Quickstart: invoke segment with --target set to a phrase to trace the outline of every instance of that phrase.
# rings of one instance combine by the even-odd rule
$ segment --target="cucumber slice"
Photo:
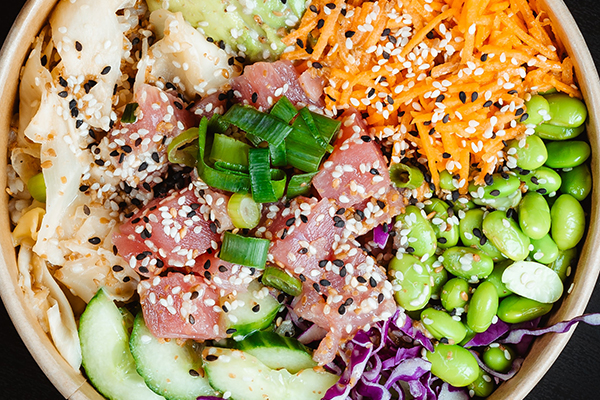
[[[175,340],[166,341],[157,339],[150,331],[145,323],[141,312],[136,316],[129,344],[131,352],[137,367],[137,371],[144,379],[147,385],[155,392],[163,396],[168,400],[195,400],[200,396],[210,396],[216,394],[205,377],[200,352],[197,343],[189,340],[181,345]]]
[[[240,340],[251,333],[269,327],[277,314],[281,305],[274,297],[270,295],[267,288],[255,280],[250,283],[247,292],[239,293],[232,299],[223,303],[227,311],[224,315],[228,333],[233,335],[234,339]]]
[[[109,297],[102,287],[88,304],[80,320],[79,332],[82,354],[82,365],[90,381],[98,391],[110,400],[154,400],[165,399],[148,388],[143,379],[136,371],[135,363],[129,349],[129,336],[125,321],[130,320],[131,316],[123,317],[129,312],[124,309],[119,309]]]
[[[305,369],[293,375],[285,369],[277,370],[271,369],[251,354],[239,350],[210,347],[203,350],[204,365],[211,385],[216,389],[236,400],[262,400],[266,399],[279,400],[321,400],[326,391],[338,381],[339,377],[330,373],[318,371],[314,369]]]
[[[235,348],[241,350],[254,356],[271,369],[285,369],[294,374],[301,370],[315,367],[317,364],[313,359],[307,347],[306,347],[296,339],[292,338],[284,337],[274,332],[264,331],[254,333],[243,340],[235,343]]]

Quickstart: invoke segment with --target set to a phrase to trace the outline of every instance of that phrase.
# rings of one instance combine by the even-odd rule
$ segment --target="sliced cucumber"
[[[301,370],[316,367],[317,363],[313,361],[312,356],[307,348],[301,343],[297,339],[284,337],[274,332],[264,331],[254,333],[243,340],[235,343],[236,348],[254,356],[271,369],[285,369],[294,374]]]
[[[204,377],[201,354],[197,343],[189,340],[182,344],[178,344],[176,340],[165,341],[155,338],[145,324],[142,313],[141,312],[136,316],[129,344],[131,352],[135,361],[138,373],[143,377],[147,385],[155,392],[163,396],[168,400],[194,400],[200,396],[210,396],[216,393],[209,384],[208,379]]]
[[[204,365],[211,385],[216,389],[230,395],[230,398],[237,400],[318,400],[322,398],[327,390],[338,381],[339,377],[330,373],[317,371],[311,368],[302,370],[296,374],[292,374],[285,369],[277,370],[271,369],[251,354],[239,350],[210,347],[203,350]]]
[[[129,335],[125,322],[132,318],[125,309],[119,309],[104,291],[100,289],[87,306],[80,320],[79,332],[82,354],[82,364],[88,377],[96,389],[107,398],[113,400],[157,400],[165,398],[154,393],[145,383],[143,378],[137,373],[135,362],[129,350]]]
[[[274,297],[270,295],[268,289],[256,280],[250,283],[247,292],[237,294],[234,299],[223,303],[227,312],[223,314],[225,319],[228,333],[233,335],[234,339],[239,340],[251,333],[257,331],[267,328],[271,324],[277,313],[281,305]]]

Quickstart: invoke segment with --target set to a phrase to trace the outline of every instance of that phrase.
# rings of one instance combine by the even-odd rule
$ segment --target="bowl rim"
[[[79,400],[99,400],[103,399],[80,372],[74,371],[58,352],[27,305],[23,294],[18,284],[15,253],[9,235],[0,235],[0,293],[6,309],[21,338],[40,367],[65,398]],[[7,146],[9,129],[17,93],[20,68],[29,53],[30,45],[37,34],[44,25],[51,10],[59,0],[27,0],[6,38],[0,53],[0,99],[10,99],[0,113],[0,148],[4,158],[0,163],[0,185],[6,186]],[[563,0],[538,0],[542,8],[546,10],[575,65],[576,76],[588,109],[588,119],[587,123],[588,138],[593,149],[591,168],[596,183],[600,183],[600,119],[595,117],[600,114],[600,82],[597,71],[588,47],[573,17]],[[549,322],[553,323],[572,318],[583,313],[594,289],[600,270],[600,221],[596,221],[600,199],[599,185],[594,185],[591,197],[590,224],[571,288],[577,295],[566,295],[558,309],[553,311]],[[572,329],[568,333],[559,335],[546,335],[536,339],[518,374],[500,386],[488,399],[495,400],[503,398],[522,399],[531,391],[555,361],[573,333]],[[8,194],[3,189],[0,193],[0,230],[10,233],[10,221],[7,208]]]

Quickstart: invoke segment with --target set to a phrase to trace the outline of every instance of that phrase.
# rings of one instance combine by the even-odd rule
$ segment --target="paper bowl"
[[[545,0],[546,8],[557,29],[558,33],[573,59],[579,83],[589,111],[587,130],[593,151],[591,167],[594,178],[594,189],[591,197],[590,226],[569,294],[564,297],[559,307],[552,311],[549,323],[570,319],[583,313],[594,288],[600,269],[600,223],[598,216],[600,173],[598,158],[600,151],[600,122],[596,116],[600,114],[600,83],[592,58],[581,34],[569,11],[562,0]],[[39,324],[19,287],[15,253],[10,237],[11,228],[8,215],[8,195],[3,189],[0,193],[0,292],[6,308],[23,341],[43,371],[65,398],[77,400],[99,400],[103,399],[80,372],[74,370],[65,362]],[[0,56],[0,97],[4,101],[0,112],[0,187],[7,187],[7,148],[8,134],[18,87],[20,69],[29,53],[31,43],[46,21],[57,0],[30,0],[24,6],[3,46]],[[546,335],[536,340],[521,369],[515,377],[499,387],[489,399],[522,399],[529,393],[550,367],[569,340],[571,333]]]

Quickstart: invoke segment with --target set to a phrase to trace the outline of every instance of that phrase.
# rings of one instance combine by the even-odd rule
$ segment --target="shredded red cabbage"
[[[383,249],[386,245],[389,237],[389,233],[385,230],[383,225],[381,225],[374,228],[373,233],[373,241],[377,244],[379,248]]]

